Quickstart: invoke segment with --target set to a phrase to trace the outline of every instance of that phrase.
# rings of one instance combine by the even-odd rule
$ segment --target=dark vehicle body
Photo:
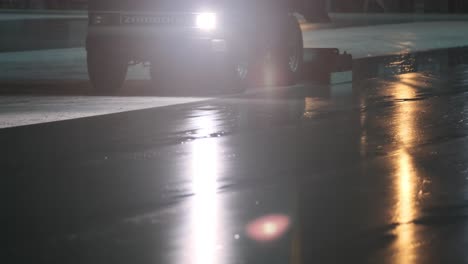
[[[270,80],[270,84],[289,84],[295,82],[302,68],[302,34],[298,23],[293,13],[298,5],[293,2],[282,0],[104,0],[94,0],[89,3],[89,26],[87,42],[88,60],[88,69],[92,83],[97,90],[109,92],[120,88],[124,82],[129,62],[150,62],[152,79],[156,81],[185,72],[192,72],[202,70],[212,79],[226,83],[241,90],[252,84],[264,81],[267,70],[273,72],[274,80]]]

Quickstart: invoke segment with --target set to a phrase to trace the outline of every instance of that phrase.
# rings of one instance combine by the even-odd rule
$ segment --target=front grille
[[[145,13],[140,14],[138,13],[127,13],[109,12],[107,13],[104,12],[100,13],[89,13],[89,21],[90,25],[101,26],[143,26],[176,27],[193,27],[195,24],[195,15],[187,13],[182,14],[168,13],[155,13],[151,14]]]
[[[130,26],[134,25],[139,26],[146,26],[144,25],[153,26],[170,27],[174,26],[181,27],[186,27],[194,25],[194,14],[173,14],[163,13],[161,14],[121,14],[120,19],[120,24]]]

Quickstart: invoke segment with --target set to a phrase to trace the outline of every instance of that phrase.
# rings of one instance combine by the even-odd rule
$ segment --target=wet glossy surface
[[[49,124],[0,130],[2,181],[6,195],[2,202],[7,229],[9,263],[227,263],[467,263],[468,233],[468,118],[467,99],[468,65],[463,57],[468,53],[464,49],[406,56],[356,61],[356,82],[332,86],[308,84],[296,87],[267,89],[242,96]]]

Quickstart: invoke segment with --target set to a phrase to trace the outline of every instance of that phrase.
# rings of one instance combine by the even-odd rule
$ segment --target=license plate
[[[121,18],[121,24],[130,25],[172,25],[179,24],[180,22],[180,18],[179,20],[176,16],[170,15],[122,15]]]

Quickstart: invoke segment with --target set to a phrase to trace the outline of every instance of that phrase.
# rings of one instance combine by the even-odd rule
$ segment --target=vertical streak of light
[[[204,139],[193,142],[192,161],[192,179],[194,196],[192,207],[191,246],[192,250],[188,263],[201,264],[212,264],[217,263],[216,250],[217,252],[217,231],[218,227],[217,194],[217,178],[219,170],[218,148],[216,140],[210,139]],[[203,123],[210,124],[209,120],[205,120]]]
[[[361,132],[360,143],[360,153],[361,157],[365,157],[367,153],[366,148],[367,150],[367,146],[368,138],[367,131],[365,127],[367,120],[367,113],[363,111],[362,113],[361,111],[360,121],[360,125],[362,133]],[[363,103],[361,103],[361,108],[363,108],[365,104]]]
[[[398,252],[396,263],[403,264],[410,264],[414,263],[414,254],[415,234],[414,225],[410,222],[414,220],[416,208],[416,184],[417,176],[413,160],[407,149],[414,143],[415,119],[415,109],[412,103],[404,102],[397,108],[396,123],[397,123],[396,132],[400,147],[395,162],[397,167],[395,184],[397,205],[395,215],[396,221],[400,224],[396,230],[398,238],[396,248]],[[396,89],[396,93],[399,98],[408,99],[413,97],[413,92],[411,87],[401,84],[397,84]]]
[[[414,186],[414,171],[411,156],[406,151],[402,151],[398,156],[398,160],[397,162],[399,167],[398,171],[397,188],[398,203],[397,220],[400,225],[396,230],[398,236],[397,245],[398,255],[397,259],[398,259],[397,263],[402,264],[410,264],[414,263],[413,256],[414,258],[414,234],[415,236],[414,226],[411,222],[414,217],[415,203],[414,199],[415,195]]]
[[[315,102],[314,98],[310,97],[306,97],[304,100],[304,109],[303,118],[311,118],[314,116],[314,112]]]

